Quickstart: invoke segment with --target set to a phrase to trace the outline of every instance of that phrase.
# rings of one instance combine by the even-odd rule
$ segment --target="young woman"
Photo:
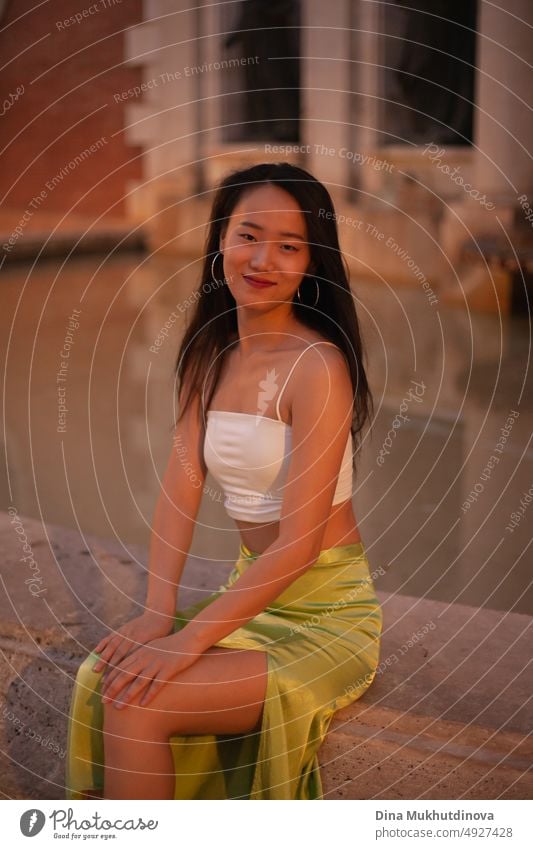
[[[305,170],[286,163],[260,164],[228,175],[218,187],[211,214],[205,262],[194,311],[178,355],[179,411],[171,454],[154,516],[145,613],[102,639],[78,671],[70,712],[66,798],[85,798],[103,793],[104,798],[249,799],[323,799],[317,754],[334,712],[359,698],[372,682],[378,662],[382,617],[352,507],[353,448],[370,413],[372,399],[365,374],[359,324],[339,246],[333,206],[327,189]],[[240,532],[240,555],[225,584],[198,604],[176,611],[178,585],[191,541],[208,470],[225,492],[225,506]]]

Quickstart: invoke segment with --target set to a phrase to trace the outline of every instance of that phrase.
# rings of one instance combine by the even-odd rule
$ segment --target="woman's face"
[[[287,192],[275,185],[265,184],[246,192],[236,205],[220,242],[224,265],[224,276],[232,294],[239,305],[264,308],[282,301],[292,301],[303,276],[310,272],[311,256],[307,240],[307,229],[304,215],[297,201]],[[254,286],[254,282],[270,284]]]

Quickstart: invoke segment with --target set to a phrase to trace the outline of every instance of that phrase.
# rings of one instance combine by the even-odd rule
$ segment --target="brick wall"
[[[99,215],[117,200],[107,215],[124,216],[125,204],[123,200],[128,181],[142,178],[141,148],[126,145],[123,132],[125,104],[114,100],[113,95],[141,83],[141,68],[123,65],[125,29],[142,21],[142,0],[58,0],[40,5],[33,0],[7,0],[0,24],[0,58],[5,66],[0,77],[0,188],[0,203],[6,208],[26,209],[32,199],[44,192],[41,207],[45,211],[71,211],[76,214]],[[82,16],[79,22],[71,20],[77,14]]]

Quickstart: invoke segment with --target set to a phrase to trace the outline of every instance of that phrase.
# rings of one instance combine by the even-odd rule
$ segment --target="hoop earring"
[[[216,278],[214,272],[214,267],[216,260],[220,254],[221,255],[222,255],[220,251],[218,251],[215,255],[212,262],[211,267],[211,273],[212,279],[214,283],[218,283],[219,282]],[[223,278],[222,282],[225,282]]]
[[[315,307],[318,303],[320,291],[319,290],[319,285],[316,279],[317,278],[313,278],[316,288],[316,297],[315,302],[312,307]],[[297,297],[299,302],[303,304],[303,302],[300,295],[300,285],[297,290]]]

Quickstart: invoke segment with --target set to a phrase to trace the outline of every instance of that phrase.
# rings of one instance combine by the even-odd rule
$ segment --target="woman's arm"
[[[328,521],[353,414],[353,390],[347,366],[342,353],[329,349],[326,355],[323,349],[299,364],[297,381],[292,404],[292,449],[280,520],[279,536],[235,582],[218,598],[206,607],[179,632],[180,644],[186,641],[193,653],[201,653],[260,613],[315,562],[320,552],[325,529]]]
[[[194,657],[199,655],[224,637],[230,634],[259,614],[291,584],[313,564],[318,556],[319,550],[312,551],[308,546],[298,541],[289,541],[284,537],[278,537],[257,559],[252,566],[242,575],[218,598],[209,604],[176,635],[176,645],[182,647]]]
[[[98,672],[106,662],[114,667],[139,646],[173,633],[177,601],[177,590],[191,543],[207,471],[203,459],[203,445],[204,427],[197,415],[198,404],[195,400],[176,427],[173,438],[173,446],[163,479],[161,491],[155,508],[150,545],[148,585],[144,612],[101,640],[94,650],[100,657],[94,668]]]
[[[203,486],[207,472],[203,458],[204,427],[199,424],[197,417],[197,400],[187,411],[183,419],[176,427],[173,439],[173,446],[162,482],[162,487],[155,509],[150,543],[149,568],[146,608],[164,614],[175,614],[177,603],[177,591],[192,539],[203,492]]]
[[[203,418],[199,415],[200,399],[196,394],[174,432],[172,448],[163,479],[153,518],[149,557],[146,608],[165,614],[175,615],[177,603],[177,591],[192,540],[197,516],[201,502],[204,484],[207,472],[203,456],[203,448],[205,433]]]

